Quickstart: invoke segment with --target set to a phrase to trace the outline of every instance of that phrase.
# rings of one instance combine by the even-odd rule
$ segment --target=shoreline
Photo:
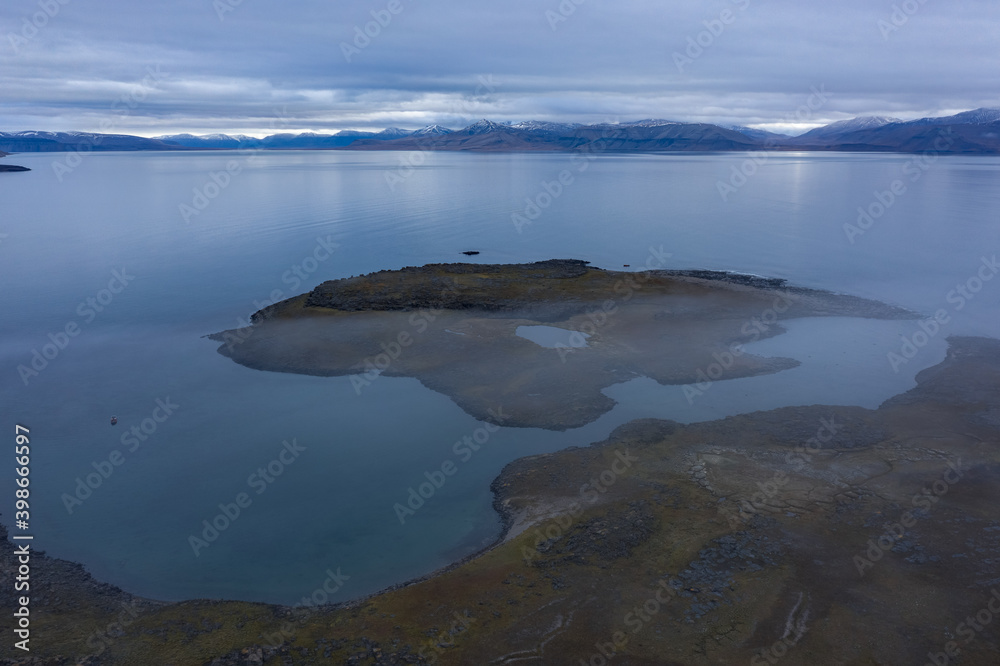
[[[843,296],[855,300],[863,306],[885,306],[885,312],[906,318],[918,316],[908,310],[858,297],[828,291],[788,285],[788,279],[768,277],[749,273],[701,269],[656,269],[641,271],[619,271],[590,266],[588,262],[577,260],[551,260],[530,265],[554,263],[558,265],[568,263],[575,269],[584,267],[614,276],[646,274],[685,280],[704,281],[731,286],[738,289],[745,288],[773,291],[781,290],[802,295],[824,295]],[[371,592],[323,607],[331,609],[354,607],[381,595],[413,586],[454,570],[487,554],[505,543],[515,523],[516,512],[505,505],[499,486],[506,470],[515,463],[527,458],[519,458],[507,464],[489,484],[493,499],[491,504],[500,521],[500,530],[492,542],[457,560],[411,579],[392,584]],[[141,597],[116,586],[112,586],[122,594],[149,603],[164,605],[173,605],[194,602],[235,602],[279,607],[290,610],[296,607],[277,603],[224,598],[195,597],[176,601],[169,601],[148,597]],[[280,303],[255,312],[250,318],[254,321],[263,321],[271,317],[275,309],[280,309]],[[474,264],[434,264],[429,267],[456,265],[471,268],[506,267],[510,265]],[[383,270],[346,279],[369,278],[400,272],[392,270]],[[628,423],[616,427],[606,438],[611,440],[619,430],[628,427]],[[223,340],[220,333],[202,336],[217,341]],[[427,266],[400,269],[421,272]],[[294,302],[303,296],[299,295],[283,302]],[[601,442],[591,442],[581,446],[587,448]],[[576,448],[582,445],[572,445],[568,448]]]
[[[519,458],[505,466],[490,484],[494,507],[501,519],[502,531],[494,543],[458,561],[422,576],[364,595],[338,603],[305,608],[309,616],[298,620],[302,607],[252,602],[197,599],[178,602],[163,602],[137,597],[111,585],[97,581],[80,565],[34,553],[32,582],[41,588],[36,594],[43,600],[54,593],[66,603],[86,610],[88,614],[113,613],[122,604],[142,607],[135,629],[125,628],[125,635],[110,645],[111,658],[100,663],[120,663],[131,650],[139,649],[141,632],[159,626],[169,634],[175,630],[166,629],[174,616],[231,617],[249,618],[228,626],[227,639],[274,656],[292,655],[305,638],[333,622],[340,628],[335,635],[343,635],[344,627],[357,625],[355,631],[372,638],[368,650],[388,651],[377,647],[394,624],[420,631],[430,620],[420,620],[420,611],[411,622],[400,617],[379,629],[372,626],[365,630],[363,621],[373,609],[388,606],[397,614],[412,606],[414,610],[423,608],[421,598],[435,599],[446,590],[451,594],[467,594],[472,599],[489,600],[497,594],[516,593],[519,588],[495,587],[495,583],[483,584],[477,589],[466,589],[460,581],[475,580],[498,567],[509,580],[511,575],[553,576],[553,588],[535,603],[529,586],[520,603],[548,604],[548,596],[567,589],[572,599],[581,581],[567,587],[559,581],[566,576],[589,576],[587,562],[615,565],[599,575],[605,577],[622,566],[646,568],[645,559],[653,556],[645,544],[657,530],[681,530],[680,534],[704,534],[694,542],[694,549],[686,548],[680,555],[682,564],[689,557],[707,557],[701,539],[709,538],[709,543],[726,543],[724,534],[735,534],[742,545],[738,553],[759,553],[750,559],[760,563],[767,587],[787,588],[789,583],[778,583],[794,573],[787,564],[778,566],[789,549],[795,549],[798,542],[779,536],[788,530],[805,530],[813,535],[810,511],[818,511],[820,516],[830,512],[823,500],[812,508],[796,500],[781,501],[775,509],[765,504],[747,515],[738,501],[743,491],[734,489],[761,480],[781,478],[775,474],[790,474],[792,480],[783,493],[794,492],[795,496],[821,498],[816,491],[839,493],[838,505],[853,512],[862,509],[861,516],[888,501],[889,517],[894,517],[901,509],[892,510],[892,505],[939,476],[945,461],[959,459],[964,487],[957,484],[954,497],[965,504],[935,508],[928,519],[933,525],[949,516],[963,516],[954,512],[979,496],[979,488],[993,487],[990,470],[1000,465],[995,447],[984,448],[979,442],[995,441],[1000,429],[996,416],[1000,411],[1000,389],[994,376],[1000,367],[1000,340],[988,338],[949,338],[949,354],[942,363],[919,373],[917,387],[886,401],[877,409],[811,406],[789,407],[726,418],[711,422],[687,425],[653,419],[633,421],[618,427],[604,440],[584,446],[573,446],[556,452]],[[510,534],[517,513],[541,502],[551,509],[567,497],[573,497],[576,491],[575,477],[584,478],[607,465],[613,451],[625,447],[644,461],[642,467],[621,478],[593,508],[589,508],[550,543],[539,542],[532,534]],[[778,464],[776,473],[770,449],[791,451],[796,442],[802,443],[823,417],[848,429],[848,440],[841,438],[830,445],[817,444],[812,462],[805,468]],[[968,575],[985,576],[986,563],[973,560],[957,569],[940,569],[924,556],[906,561],[887,552],[885,559],[892,564],[879,563],[877,571],[907,571],[915,565],[906,563],[911,560],[944,575],[960,577],[940,592],[954,589],[956,595],[967,594],[965,585],[958,585],[969,566],[976,565]],[[860,548],[864,560],[864,550],[863,541],[881,528],[844,520],[850,513],[824,527],[831,518],[822,518],[815,526],[824,530],[841,525],[861,534],[842,543],[847,534],[840,537],[836,549],[845,550],[845,566],[854,571],[850,559],[851,548]],[[280,646],[266,647],[240,627],[243,622],[274,623],[271,630],[293,621],[293,631]],[[853,476],[866,469],[867,483],[854,478],[846,488],[826,490],[826,476],[837,468]],[[808,602],[815,613],[823,614],[826,596],[837,595],[835,578],[830,589],[821,586],[810,593]],[[715,586],[712,570],[687,567],[681,573],[697,586]],[[948,532],[930,540],[921,540],[930,555],[960,543]],[[526,528],[548,527],[546,533],[565,512],[543,512],[535,514]],[[928,428],[944,428],[942,432],[963,432],[967,434],[950,436],[950,444],[939,436],[929,448],[920,448]],[[982,519],[971,513],[967,519],[959,523],[950,518],[944,524],[968,524],[965,541],[982,539],[977,530]],[[883,476],[890,470],[896,475],[903,474],[901,465],[917,466],[920,471],[915,480],[903,483]],[[740,588],[755,589],[754,576],[746,577],[756,569],[732,570]],[[665,517],[694,510],[704,518],[666,522],[652,517],[665,510]],[[244,664],[238,654],[220,647],[214,664]],[[696,594],[682,591],[675,602],[682,605],[671,613],[682,612],[682,607],[699,608]],[[877,578],[864,584],[875,603],[881,603],[883,592]],[[462,660],[479,659],[481,654],[470,645],[453,655]],[[763,604],[752,611],[761,615],[762,627],[768,627],[771,604]],[[752,437],[762,437],[759,448],[742,441],[743,437],[732,439],[737,433],[758,433]],[[490,617],[472,605],[475,621],[472,639],[479,635],[474,630]],[[816,467],[815,488],[796,490],[812,473],[812,467]],[[513,557],[519,560],[526,548],[531,549],[531,562],[506,564]],[[668,498],[677,492],[681,494],[656,509],[655,497]],[[812,555],[807,549],[805,559],[819,557],[826,560],[834,556],[832,552]],[[14,546],[4,539],[4,561],[9,558]],[[802,579],[818,584],[807,566]],[[911,435],[894,435],[884,428],[907,430]],[[875,461],[883,458],[894,463],[884,470]],[[812,663],[832,663],[814,652]],[[719,506],[714,499],[705,503],[712,496],[732,499]],[[783,619],[787,612],[781,602],[775,612]],[[445,610],[472,602],[444,603]],[[722,509],[722,521],[706,519]],[[385,663],[430,663],[419,659],[415,661],[390,661]],[[614,590],[618,585],[614,576],[606,583]],[[889,613],[874,622],[894,621]],[[39,606],[40,619],[52,611]],[[684,565],[674,564],[667,571],[680,571]],[[412,640],[403,654],[410,654],[415,644]],[[733,461],[746,459],[740,467],[732,468]],[[917,576],[924,576],[924,568],[917,568]],[[790,509],[798,518],[785,517]],[[622,528],[615,527],[617,520],[624,520]],[[448,657],[443,663],[459,663]],[[579,649],[587,650],[585,638]],[[6,659],[0,664],[20,663]],[[59,613],[74,615],[68,608]],[[677,480],[668,482],[663,473]],[[709,469],[707,478],[699,469]],[[717,612],[727,612],[724,603]],[[594,630],[584,630],[584,635],[592,635]],[[609,516],[621,516],[609,523]],[[676,663],[704,663],[697,660]],[[9,658],[9,649],[0,653]],[[699,444],[704,438],[712,444]],[[850,464],[845,457],[859,461]],[[881,485],[865,490],[872,483]],[[671,443],[660,444],[664,437]],[[816,650],[800,646],[798,650]],[[689,484],[682,489],[675,484]],[[632,538],[637,525],[640,531]],[[892,603],[903,603],[894,597]],[[920,649],[911,645],[907,650]],[[814,538],[825,532],[815,532]],[[804,560],[796,566],[806,566]]]

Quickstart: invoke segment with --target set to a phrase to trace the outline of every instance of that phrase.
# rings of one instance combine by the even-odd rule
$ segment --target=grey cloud
[[[745,124],[786,124],[816,86],[826,86],[832,97],[808,122],[816,124],[869,112],[911,117],[1000,104],[1000,60],[994,37],[1000,33],[1000,13],[986,0],[914,3],[919,9],[888,34],[894,2],[759,0],[684,1],[665,3],[589,0],[488,0],[481,2],[398,0],[403,11],[387,14],[390,0],[268,2],[264,0],[217,0],[234,4],[221,21],[211,0],[133,2],[70,0],[58,10],[32,38],[23,43],[23,20],[40,11],[37,0],[8,0],[0,8],[0,129],[96,129],[102,119],[116,118],[116,130],[150,135],[178,131],[267,132],[277,107],[288,109],[290,129],[338,130],[437,123],[454,126],[482,117],[516,121],[530,118],[586,122],[649,117]],[[114,101],[140,84],[150,67],[167,73],[125,117],[111,108]],[[378,18],[388,23],[347,61],[341,48]],[[690,58],[682,69],[675,64],[674,53]],[[497,83],[492,91],[481,85],[484,76]],[[705,45],[689,51],[690,39]]]

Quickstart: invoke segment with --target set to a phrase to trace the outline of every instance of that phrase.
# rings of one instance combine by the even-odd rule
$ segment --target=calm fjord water
[[[872,406],[913,385],[914,373],[942,360],[945,334],[996,335],[1000,328],[1000,280],[987,281],[970,299],[948,294],[977,275],[1000,247],[1000,158],[939,158],[913,180],[913,157],[836,154],[775,154],[725,202],[716,187],[746,155],[606,155],[587,163],[585,172],[566,155],[428,154],[412,172],[398,170],[404,155],[389,153],[307,152],[264,153],[248,163],[244,155],[221,153],[93,153],[59,182],[50,164],[66,155],[27,154],[15,159],[34,171],[0,176],[0,270],[4,316],[0,322],[0,390],[5,428],[25,423],[32,430],[33,531],[38,549],[85,564],[97,577],[148,597],[172,600],[202,596],[293,603],[321,586],[331,570],[350,577],[331,602],[354,597],[431,571],[487,544],[499,530],[488,487],[503,465],[517,457],[600,440],[616,425],[650,415],[688,422],[790,404],[836,403]],[[793,284],[871,297],[928,314],[945,308],[951,323],[896,374],[885,359],[918,324],[838,318],[792,321],[785,334],[752,346],[755,353],[796,357],[803,365],[775,375],[719,383],[690,405],[679,388],[641,379],[608,390],[621,405],[588,427],[564,433],[502,428],[467,462],[454,456],[452,444],[482,427],[446,398],[409,379],[380,378],[357,396],[348,378],[321,378],[252,371],[224,359],[203,335],[233,326],[270,299],[304,292],[323,280],[409,265],[467,260],[460,251],[479,250],[473,261],[496,263],[579,257],[604,268],[643,267],[652,247],[671,254],[668,267],[730,270],[786,278]],[[402,526],[392,508],[446,460],[457,461],[459,471]],[[252,501],[210,545],[195,554],[188,540],[242,492]],[[851,244],[844,230],[898,178],[908,189]],[[24,381],[17,370],[69,323],[80,331],[39,374]],[[77,493],[77,479],[98,471],[116,449],[125,460],[69,514],[62,496]],[[172,411],[144,440],[120,440],[130,427],[165,413],[158,400]],[[528,206],[526,198],[550,205],[518,233],[510,217]],[[187,222],[178,208],[205,190],[217,196]],[[235,159],[241,169],[224,188],[213,188],[211,176]],[[550,202],[543,193],[565,168],[575,180]],[[277,477],[256,472],[283,457]],[[13,497],[10,475],[4,475],[3,497]],[[390,188],[386,173],[405,176]]]

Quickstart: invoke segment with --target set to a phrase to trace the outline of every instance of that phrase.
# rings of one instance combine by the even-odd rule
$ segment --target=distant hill
[[[438,136],[452,133],[454,130],[437,125],[431,125],[415,131],[410,136],[416,137],[429,136]]]
[[[1000,120],[1000,108],[981,108],[956,114],[952,116],[935,118],[925,118],[913,121],[909,124],[923,124],[927,125],[946,124],[957,124],[984,125],[994,123]]]
[[[876,129],[890,124],[903,122],[899,119],[879,116],[863,116],[841,121],[811,130],[796,138],[796,140],[830,140],[852,132]]]
[[[513,125],[512,127],[529,131],[552,132],[569,132],[581,126],[579,123],[559,123],[531,120],[533,121],[526,121]]]
[[[1000,109],[978,109],[948,117],[928,118],[906,122],[890,117],[867,116],[836,122],[795,137],[743,126],[726,126],[653,119],[617,124],[583,125],[530,121],[513,125],[481,120],[461,130],[433,136],[415,135],[394,140],[377,142],[361,138],[348,146],[353,150],[545,151],[558,150],[594,150],[619,152],[738,151],[762,149],[779,150],[817,150],[879,152],[933,152],[961,154],[1000,154]]]
[[[260,140],[254,137],[239,135],[214,134],[198,136],[190,134],[156,136],[154,139],[169,144],[192,148],[215,149],[237,149],[259,144]]]
[[[903,152],[919,152],[930,151],[955,154],[1000,154],[1000,109],[987,109],[983,108],[946,117],[926,118],[910,121],[882,118],[861,118],[832,124],[788,140],[788,145],[819,150]]]
[[[25,131],[21,132],[0,132],[0,150],[8,152],[62,152],[76,150],[110,151],[175,150],[180,147],[159,140],[127,135],[103,134],[80,132],[60,132]]]
[[[794,137],[740,125],[725,126],[658,119],[587,125],[530,120],[515,124],[481,120],[457,131],[434,124],[417,130],[390,128],[377,132],[344,130],[335,134],[303,133],[282,133],[260,138],[241,135],[212,134],[206,135],[177,134],[149,138],[76,132],[22,132],[0,133],[0,150],[11,152],[31,152],[84,150],[219,150],[248,149],[275,150],[306,149],[479,151],[484,152],[549,151],[678,152],[781,150],[892,152],[911,153],[929,151],[948,154],[1000,154],[1000,109],[982,108],[949,116],[905,121],[890,117],[866,116],[835,122]]]
[[[373,138],[378,139],[398,139],[413,134],[413,130],[406,130],[398,128],[388,128],[376,134]]]
[[[358,139],[389,140],[412,135],[413,131],[394,128],[390,128],[379,133],[347,130],[331,135],[309,132],[296,134],[290,133],[275,134],[261,139],[244,135],[211,134],[198,136],[189,134],[165,135],[154,138],[158,140],[190,149],[287,149],[329,149],[346,147]]]
[[[735,131],[757,141],[775,143],[788,139],[790,135],[777,133],[745,126],[733,125],[721,126],[725,129]]]
[[[575,125],[536,122],[513,125],[498,123],[483,119],[461,130],[434,136],[412,136],[390,141],[358,140],[349,147],[353,150],[439,150],[464,151],[550,151],[585,150],[623,152],[691,151],[728,151],[751,150],[759,146],[759,142],[740,133],[713,125],[657,120],[647,120],[621,124]]]

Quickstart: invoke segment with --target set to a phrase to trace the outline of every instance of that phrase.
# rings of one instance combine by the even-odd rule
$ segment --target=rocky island
[[[414,377],[433,390],[445,394],[476,419],[490,422],[498,405],[510,416],[503,425],[563,430],[586,425],[611,409],[615,403],[601,389],[644,375],[662,384],[680,385],[772,373],[798,365],[789,358],[766,358],[743,352],[741,345],[782,333],[781,321],[798,317],[847,316],[878,318],[915,318],[914,313],[865,299],[788,286],[781,280],[706,271],[649,270],[633,272],[603,270],[578,260],[552,260],[528,264],[439,264],[381,272],[323,283],[310,292],[272,305],[253,315],[251,326],[209,336],[223,343],[218,352],[250,368],[326,376],[349,376],[358,391],[381,375]],[[549,326],[566,330],[566,341],[547,348],[516,334],[520,327]]]
[[[17,172],[30,171],[30,169],[26,167],[16,165],[0,164],[0,172]],[[0,151],[0,158],[6,157],[9,154]]]

